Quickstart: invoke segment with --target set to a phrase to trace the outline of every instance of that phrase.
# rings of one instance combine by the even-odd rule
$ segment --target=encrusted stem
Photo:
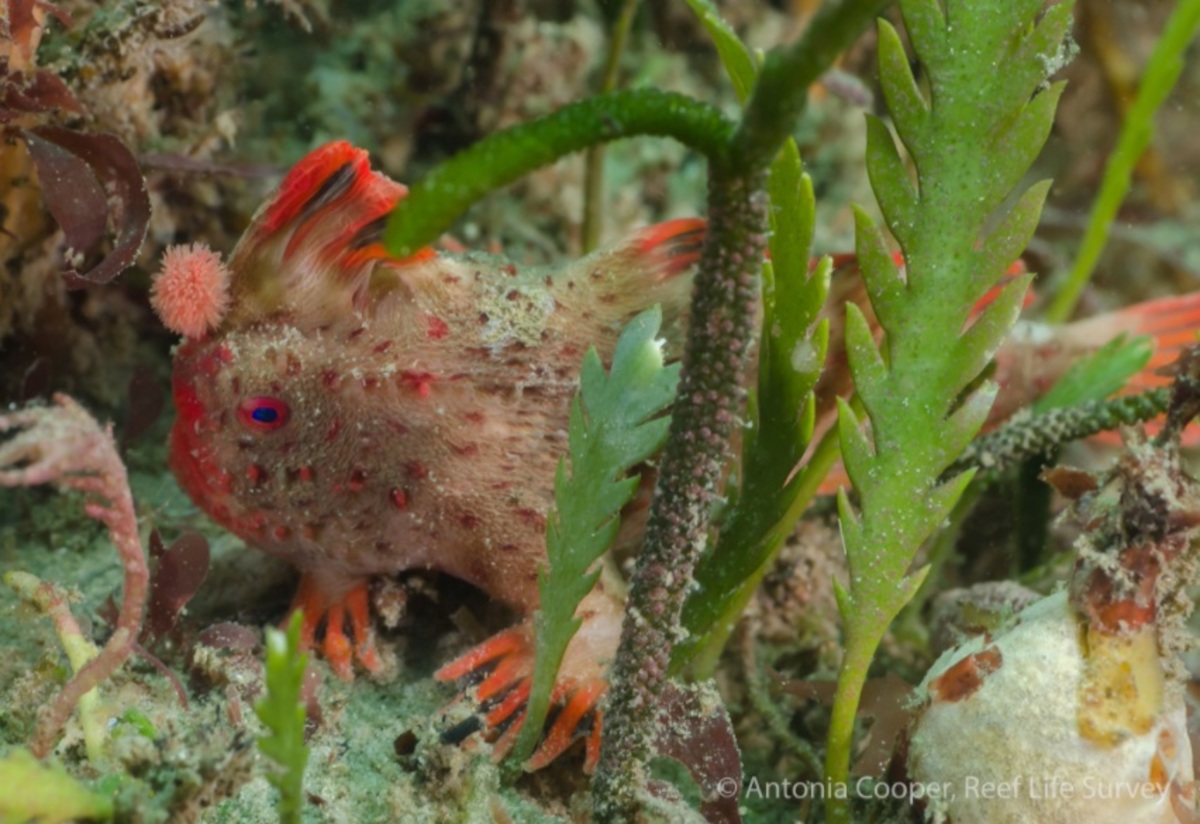
[[[709,229],[696,278],[679,388],[641,554],[633,575],[621,640],[613,668],[600,760],[594,785],[593,809],[597,823],[634,821],[645,789],[660,695],[667,678],[672,649],[683,640],[681,613],[685,596],[693,581],[696,563],[707,543],[712,512],[730,455],[729,437],[742,407],[745,368],[754,338],[758,279],[767,245],[767,170],[802,111],[810,83],[855,34],[879,5],[879,0],[848,0],[821,14],[801,41],[767,58],[738,128],[723,150],[708,152],[710,163],[708,206]]]
[[[706,545],[710,516],[729,457],[729,438],[740,412],[744,372],[753,336],[758,277],[766,245],[765,172],[760,169],[747,174],[735,174],[714,166],[710,179],[709,202],[710,228],[695,285],[692,315],[669,437],[661,460],[658,487],[648,520],[644,546],[633,576],[620,647],[614,664],[600,762],[596,777],[594,807],[598,823],[632,821],[639,806],[638,794],[646,784],[645,767],[651,752],[660,692],[666,679],[672,647],[677,643],[683,602],[698,555]]]
[[[1039,415],[1016,418],[998,429],[973,441],[956,461],[949,466],[941,478],[946,479],[973,468],[992,473],[1000,472],[1034,456],[1044,455],[1067,443],[1124,425],[1133,425],[1161,415],[1167,408],[1170,395],[1167,388],[1156,388],[1140,394],[1090,402],[1071,407],[1056,408]]]

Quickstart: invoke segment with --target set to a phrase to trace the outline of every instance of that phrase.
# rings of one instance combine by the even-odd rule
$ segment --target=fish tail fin
[[[1135,335],[1149,335],[1155,340],[1156,350],[1145,368],[1131,379],[1129,386],[1131,391],[1141,391],[1170,383],[1171,375],[1165,370],[1176,361],[1183,350],[1198,341],[1200,332],[1200,292],[1186,294],[1146,301],[1111,314],[1113,328],[1120,327]]]
[[[1119,335],[1152,337],[1156,349],[1147,364],[1129,380],[1119,394],[1135,394],[1169,384],[1173,376],[1170,368],[1184,349],[1198,340],[1197,335],[1200,330],[1200,291],[1146,301],[1118,310],[1071,323],[1061,329],[1059,336],[1067,351],[1090,352]],[[1185,430],[1182,441],[1185,446],[1200,446],[1200,427],[1192,426]],[[1109,432],[1094,436],[1094,440],[1119,445],[1121,441],[1118,432]],[[1161,428],[1161,419],[1147,423],[1146,430],[1153,434]]]

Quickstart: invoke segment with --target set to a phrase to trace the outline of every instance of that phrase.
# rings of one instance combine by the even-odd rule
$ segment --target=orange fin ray
[[[1136,335],[1147,335],[1154,338],[1156,349],[1146,367],[1131,379],[1126,392],[1139,392],[1170,383],[1171,375],[1164,372],[1164,368],[1175,362],[1184,349],[1197,342],[1200,329],[1200,291],[1187,294],[1157,299],[1141,303],[1083,323],[1098,325],[1105,320],[1109,329]]]
[[[707,221],[699,217],[670,220],[644,228],[635,233],[632,246],[638,256],[649,265],[650,270],[660,279],[673,277],[685,271],[698,262],[707,232]]]
[[[446,740],[456,742],[464,738],[463,732],[484,731],[493,741],[492,757],[496,762],[506,757],[514,745],[526,718],[526,708],[531,690],[534,653],[532,636],[527,626],[522,625],[505,631],[484,642],[438,670],[434,677],[440,681],[475,680],[479,684],[467,690],[477,707],[476,715],[453,728]],[[607,682],[601,678],[564,678],[560,677],[551,696],[552,707],[546,729],[525,768],[535,770],[545,767],[569,750],[576,740],[585,739],[585,771],[591,773],[598,759],[601,722],[599,703],[607,688]]]
[[[375,647],[369,612],[368,586],[364,580],[337,599],[331,599],[322,591],[312,576],[307,574],[302,577],[288,617],[297,610],[302,611],[301,646],[305,649],[318,649],[338,677],[347,681],[353,680],[353,664],[356,659],[368,672],[378,672],[382,665]],[[348,616],[353,643],[346,635],[345,626]],[[315,637],[324,623],[323,638],[318,642]]]

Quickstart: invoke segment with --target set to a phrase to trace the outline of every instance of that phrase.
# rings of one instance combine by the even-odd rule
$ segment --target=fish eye
[[[239,406],[237,410],[237,417],[244,427],[253,431],[261,433],[267,433],[277,430],[285,424],[289,417],[289,407],[285,402],[277,398],[261,396],[246,399]]]

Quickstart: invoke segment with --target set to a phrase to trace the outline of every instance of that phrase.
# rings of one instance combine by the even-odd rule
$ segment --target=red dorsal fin
[[[344,315],[351,307],[362,307],[373,270],[377,265],[400,266],[433,256],[432,250],[426,249],[411,257],[399,260],[387,252],[380,241],[389,213],[407,192],[406,187],[371,169],[368,152],[345,141],[336,141],[317,148],[300,160],[284,178],[272,199],[259,211],[235,251],[230,263],[234,276],[234,310],[242,320],[282,312],[320,324]]]
[[[305,212],[311,214],[346,192],[356,179],[369,173],[369,159],[366,151],[356,148],[346,141],[336,141],[322,146],[302,158],[288,173],[279,186],[274,200],[267,205],[258,219],[261,223],[261,232],[270,233],[278,230]]]

